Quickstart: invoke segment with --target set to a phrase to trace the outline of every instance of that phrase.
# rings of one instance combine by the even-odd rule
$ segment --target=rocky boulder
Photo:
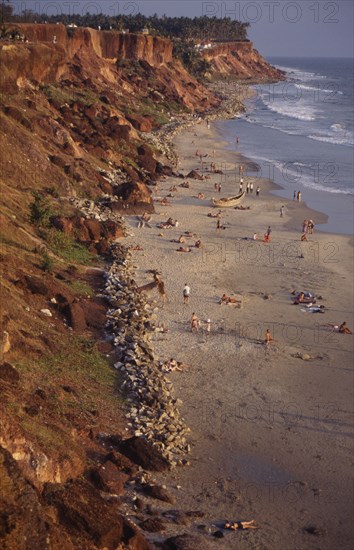
[[[56,509],[60,523],[64,526],[76,543],[76,548],[89,548],[94,543],[97,547],[109,550],[114,550],[125,545],[133,550],[151,550],[151,546],[135,525],[123,517],[112,503],[103,499],[89,483],[83,480],[74,480],[63,485],[55,484],[46,484],[42,495],[45,502]]]
[[[167,460],[162,457],[157,449],[146,440],[140,437],[132,437],[121,442],[119,446],[119,451],[125,455],[134,462],[139,465],[148,470],[161,472],[168,469],[169,467]]]

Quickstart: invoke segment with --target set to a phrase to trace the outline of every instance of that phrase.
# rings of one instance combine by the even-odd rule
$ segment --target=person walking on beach
[[[294,190],[293,196],[293,200],[296,200],[297,196],[297,192],[295,191]]]
[[[272,231],[270,226],[268,226],[266,233],[267,236],[270,237]]]
[[[308,223],[308,230],[309,234],[313,234],[314,224],[312,220],[309,220]]]
[[[258,197],[260,193],[260,188],[258,185],[256,191],[256,196]]]
[[[298,191],[297,196],[297,201],[300,202],[301,202],[301,193],[302,192]]]
[[[242,193],[243,191],[243,181],[241,181],[239,187],[239,192]]]
[[[221,183],[219,183],[218,186],[218,192],[221,193]]]
[[[303,234],[307,233],[308,227],[308,220],[304,220],[302,226],[302,232]]]
[[[191,331],[194,332],[198,332],[199,328],[199,319],[193,311],[191,321]]]
[[[248,195],[250,187],[249,181],[246,186],[246,191]]]
[[[216,229],[217,233],[219,233],[221,228],[221,223],[220,219],[217,219]]]
[[[188,304],[189,302],[190,292],[190,288],[187,283],[186,283],[183,290],[183,296],[184,304]]]
[[[280,209],[280,217],[283,217],[284,212],[285,208],[285,207],[283,204]]]
[[[250,193],[253,193],[253,182],[251,182],[250,185]]]

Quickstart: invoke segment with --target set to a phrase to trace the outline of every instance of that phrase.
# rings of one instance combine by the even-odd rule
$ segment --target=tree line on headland
[[[80,15],[81,14],[64,14],[54,15],[40,14],[30,10],[25,10],[18,14],[14,14],[11,4],[3,0],[0,5],[1,19],[2,23],[6,22],[47,23],[60,23],[67,25],[81,27],[89,27],[102,30],[128,31],[132,33],[146,32],[151,35],[164,37],[172,40],[174,46],[173,55],[180,60],[190,73],[197,77],[204,75],[208,71],[209,63],[200,56],[200,50],[208,43],[234,41],[247,41],[247,29],[250,23],[245,23],[229,18],[221,18],[204,16],[191,18],[187,17],[177,17],[159,16],[155,14],[151,16],[145,16],[139,13],[134,15],[119,15],[113,16],[101,13]]]

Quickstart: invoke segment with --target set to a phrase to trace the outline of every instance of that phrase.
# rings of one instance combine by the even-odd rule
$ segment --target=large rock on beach
[[[151,546],[135,525],[119,514],[115,506],[103,499],[89,483],[83,480],[76,480],[63,484],[46,484],[43,494],[43,498],[46,503],[56,509],[60,521],[71,535],[77,539],[77,548],[90,548],[89,541],[93,541],[96,547],[114,550],[120,547],[125,547],[137,550],[151,550]]]
[[[148,442],[148,441],[141,437],[133,437],[122,441],[119,447],[120,452],[142,467],[147,470],[160,472],[168,469],[169,465],[166,459],[162,457],[159,451]]]

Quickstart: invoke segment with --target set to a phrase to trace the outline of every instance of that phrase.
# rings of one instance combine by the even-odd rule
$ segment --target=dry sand
[[[273,182],[254,179],[254,192],[242,202],[251,210],[225,209],[222,218],[227,228],[216,234],[216,219],[207,217],[208,212],[217,213],[210,205],[210,198],[215,195],[214,182],[222,182],[221,197],[238,194],[238,155],[227,150],[212,126],[209,131],[203,122],[177,136],[176,145],[180,160],[178,168],[185,174],[201,166],[195,150],[210,153],[203,171],[213,162],[229,169],[228,176],[212,174],[206,181],[190,181],[190,190],[178,187],[170,206],[163,207],[157,202],[151,228],[138,229],[136,220],[130,219],[133,235],[127,239],[129,244],[140,244],[145,251],[134,252],[138,284],[151,281],[147,269],[160,269],[169,300],[158,308],[157,318],[169,328],[169,333],[155,336],[155,348],[161,359],[175,358],[192,366],[189,370],[170,374],[177,395],[183,402],[181,410],[191,429],[190,466],[177,469],[159,479],[174,493],[178,510],[202,510],[206,515],[191,528],[196,532],[213,532],[227,520],[255,520],[259,530],[226,533],[223,539],[210,538],[212,547],[225,549],[248,548],[280,550],[353,548],[352,493],[353,336],[332,332],[322,325],[347,321],[352,329],[352,240],[347,237],[316,232],[304,243],[300,242],[301,220],[311,218],[317,224],[325,218],[320,213],[309,210],[306,205],[270,195]],[[323,297],[324,314],[311,314],[292,304],[291,290],[308,290]],[[191,246],[199,237],[205,246],[188,253],[177,253],[178,244],[170,242],[187,230],[197,236],[187,240]],[[217,304],[223,292],[241,299],[241,308]],[[167,196],[171,185],[180,185],[181,179],[170,178],[159,184],[156,195]],[[272,229],[272,243],[266,244],[250,240],[255,230],[261,237],[269,224]],[[160,230],[155,226],[170,216],[179,221],[178,228]],[[194,311],[202,322],[199,333],[192,334],[189,320]],[[191,288],[190,304],[183,305],[182,290],[186,282]],[[276,341],[267,348],[262,342],[267,327]],[[210,317],[211,333],[207,335],[204,323]],[[308,354],[312,360],[299,359],[295,354]],[[282,203],[287,207],[283,219],[279,211]],[[194,198],[199,191],[205,194],[205,200]],[[254,196],[257,184],[261,187],[260,197]],[[304,528],[317,529],[314,535]]]

